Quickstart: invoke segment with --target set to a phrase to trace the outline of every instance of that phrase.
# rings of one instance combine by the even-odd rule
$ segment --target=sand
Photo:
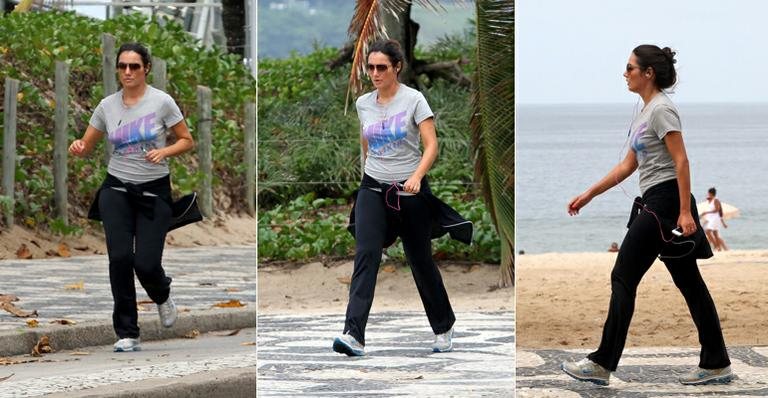
[[[610,273],[617,253],[553,253],[537,255],[524,254],[517,257],[517,342],[519,348],[597,348],[610,299]],[[700,262],[700,270],[717,307],[727,345],[768,345],[768,250],[717,252],[713,258]],[[663,263],[657,260],[638,287],[635,313],[630,327],[627,346],[698,346],[697,334],[682,296],[674,285]]]
[[[20,256],[30,259],[39,259],[53,257],[67,254],[71,256],[86,255],[102,255],[106,253],[105,239],[101,230],[89,230],[78,236],[60,236],[45,232],[41,232],[23,228],[18,226],[14,226],[8,230],[0,230],[0,259],[16,259]],[[212,246],[227,246],[256,245],[256,222],[254,218],[246,216],[217,218],[188,225],[173,231],[166,237],[166,248],[181,247]],[[60,244],[65,244],[65,250],[60,250]],[[21,247],[26,247],[26,254]]]
[[[344,314],[348,299],[349,280],[353,266],[351,261],[325,264],[320,262],[298,265],[272,264],[260,264],[258,274],[259,314]],[[448,292],[454,311],[511,311],[514,307],[514,288],[496,289],[499,267],[495,265],[445,263],[440,265],[440,270]],[[380,268],[371,313],[387,311],[424,311],[410,270],[399,265],[385,265]]]

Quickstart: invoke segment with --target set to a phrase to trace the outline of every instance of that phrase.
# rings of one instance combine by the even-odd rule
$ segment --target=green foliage
[[[346,228],[351,207],[344,198],[316,198],[315,193],[308,193],[284,205],[279,205],[271,209],[260,213],[258,224],[258,244],[260,260],[287,260],[298,261],[320,256],[351,256],[354,252],[354,239]],[[477,198],[471,199],[455,196],[450,191],[439,196],[474,224],[473,245],[467,245],[450,239],[447,235],[433,241],[433,253],[437,259],[451,258],[498,263],[500,258],[500,243],[491,219],[481,199]],[[405,261],[402,245],[399,241],[387,250],[387,255],[394,260]]]
[[[17,141],[19,158],[17,166],[17,196],[16,211],[27,224],[54,227],[46,215],[51,214],[53,205],[52,159],[54,102],[54,67],[56,59],[66,61],[70,69],[70,141],[82,136],[93,110],[103,97],[101,39],[101,33],[109,33],[116,37],[116,44],[137,41],[149,46],[153,56],[164,59],[167,64],[168,92],[177,102],[185,115],[193,137],[197,137],[197,85],[209,86],[213,93],[213,127],[214,197],[228,196],[230,205],[225,211],[239,211],[245,208],[243,124],[244,104],[256,100],[256,82],[237,56],[227,54],[217,47],[207,51],[179,25],[165,20],[150,20],[140,15],[132,14],[105,21],[100,21],[78,16],[73,13],[44,12],[40,13],[14,13],[0,16],[0,90],[6,76],[21,80]],[[71,219],[81,222],[94,191],[106,173],[103,157],[104,151],[102,142],[91,159],[69,158],[69,182]],[[171,160],[170,164],[175,192],[187,192],[197,188],[201,177],[196,170],[196,154],[190,153]]]
[[[294,200],[285,205],[279,205],[268,211],[260,213],[258,224],[258,243],[259,255],[260,259],[303,260],[321,255],[344,256],[349,255],[354,247],[354,240],[346,229],[346,222],[349,210],[344,199],[316,198],[312,192]]]

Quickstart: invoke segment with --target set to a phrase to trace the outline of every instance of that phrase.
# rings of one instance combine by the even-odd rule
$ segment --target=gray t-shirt
[[[357,99],[356,106],[361,128],[361,133],[368,143],[368,150],[365,165],[365,173],[380,182],[390,182],[406,180],[415,172],[421,159],[420,140],[418,124],[434,115],[425,98],[420,92],[401,83],[394,98],[386,105],[378,104],[377,99],[378,94],[377,90],[363,95]]]
[[[663,140],[667,133],[674,131],[682,132],[681,124],[678,112],[675,106],[665,93],[660,92],[650,101],[633,121],[630,130],[630,148],[635,152],[638,163],[640,191],[644,194],[647,189],[659,183],[677,178],[675,164]]]
[[[96,108],[89,122],[94,128],[107,133],[107,137],[114,147],[108,166],[108,172],[124,182],[141,183],[157,179],[170,173],[166,159],[156,164],[145,159],[145,154],[151,150],[165,147],[168,129],[183,120],[183,115],[174,100],[167,93],[148,85],[145,94],[139,102],[129,107],[124,105],[122,99],[123,91],[121,90],[103,99]]]

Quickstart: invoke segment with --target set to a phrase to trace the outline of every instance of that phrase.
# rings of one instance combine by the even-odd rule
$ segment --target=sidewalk
[[[107,255],[39,260],[0,260],[0,294],[15,295],[20,299],[12,304],[26,312],[37,311],[38,318],[18,318],[0,309],[0,357],[28,353],[40,335],[49,334],[54,350],[105,344],[116,339],[110,323],[113,303],[109,285]],[[256,300],[256,251],[254,246],[181,249],[167,249],[164,254],[164,266],[167,274],[173,278],[172,294],[181,314],[175,328],[165,329],[159,326],[155,304],[140,304],[140,323],[143,341],[181,336],[195,329],[202,332],[255,326]],[[238,308],[212,309],[214,304],[238,299],[246,306]],[[149,300],[137,281],[137,301]],[[51,325],[51,321],[64,319],[74,321],[76,325]],[[25,322],[29,319],[37,319],[39,327],[30,329]]]
[[[732,383],[725,385],[695,386],[684,386],[677,382],[678,377],[695,367],[699,360],[699,349],[675,347],[656,347],[652,348],[629,348],[625,350],[616,373],[612,374],[609,386],[603,387],[586,382],[577,381],[566,375],[559,369],[563,360],[578,360],[586,356],[591,350],[519,350],[517,357],[517,398],[550,397],[576,398],[583,397],[607,398],[614,397],[646,398],[711,396],[726,397],[768,396],[768,347],[729,347],[729,353],[736,378]]]
[[[434,337],[423,312],[388,312],[371,315],[366,332],[366,357],[352,358],[335,353],[331,348],[333,337],[341,333],[344,322],[343,314],[333,315],[281,316],[277,315],[259,316],[258,344],[259,348],[259,397],[289,396],[364,397],[386,397],[397,396],[420,397],[513,397],[515,365],[514,315],[510,312],[481,313],[471,312],[456,313],[454,351],[446,353],[432,353],[431,347]]]
[[[39,362],[0,366],[0,379],[12,375],[6,380],[0,382],[0,398],[48,396],[53,397],[77,397],[168,398],[197,396],[237,398],[254,396],[256,387],[256,329],[242,329],[237,335],[227,336],[225,331],[200,335],[194,339],[175,339],[144,343],[140,352],[113,353],[111,345],[81,348],[74,351],[62,351],[39,358],[31,358]],[[11,360],[30,360],[29,356],[11,358]]]

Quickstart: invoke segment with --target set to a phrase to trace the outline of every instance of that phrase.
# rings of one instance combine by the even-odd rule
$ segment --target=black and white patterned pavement
[[[514,315],[510,312],[482,313],[457,313],[456,318],[453,353],[432,353],[431,347],[434,337],[423,312],[389,312],[371,315],[366,332],[366,357],[351,358],[333,352],[331,348],[333,338],[343,330],[344,315],[259,315],[258,320],[258,384],[259,396],[392,397],[432,396],[447,397],[511,397],[514,393],[515,338]]]
[[[518,350],[517,355],[517,398],[548,397],[577,398],[596,398],[619,397],[644,398],[675,398],[705,396],[727,398],[746,397],[768,397],[768,347],[730,347],[729,352],[736,379],[728,385],[684,386],[677,381],[678,377],[693,369],[698,364],[699,348],[663,348],[630,348],[625,350],[617,371],[612,374],[609,386],[603,387],[590,383],[577,381],[566,375],[559,369],[563,360],[580,360],[588,354],[589,350]]]

